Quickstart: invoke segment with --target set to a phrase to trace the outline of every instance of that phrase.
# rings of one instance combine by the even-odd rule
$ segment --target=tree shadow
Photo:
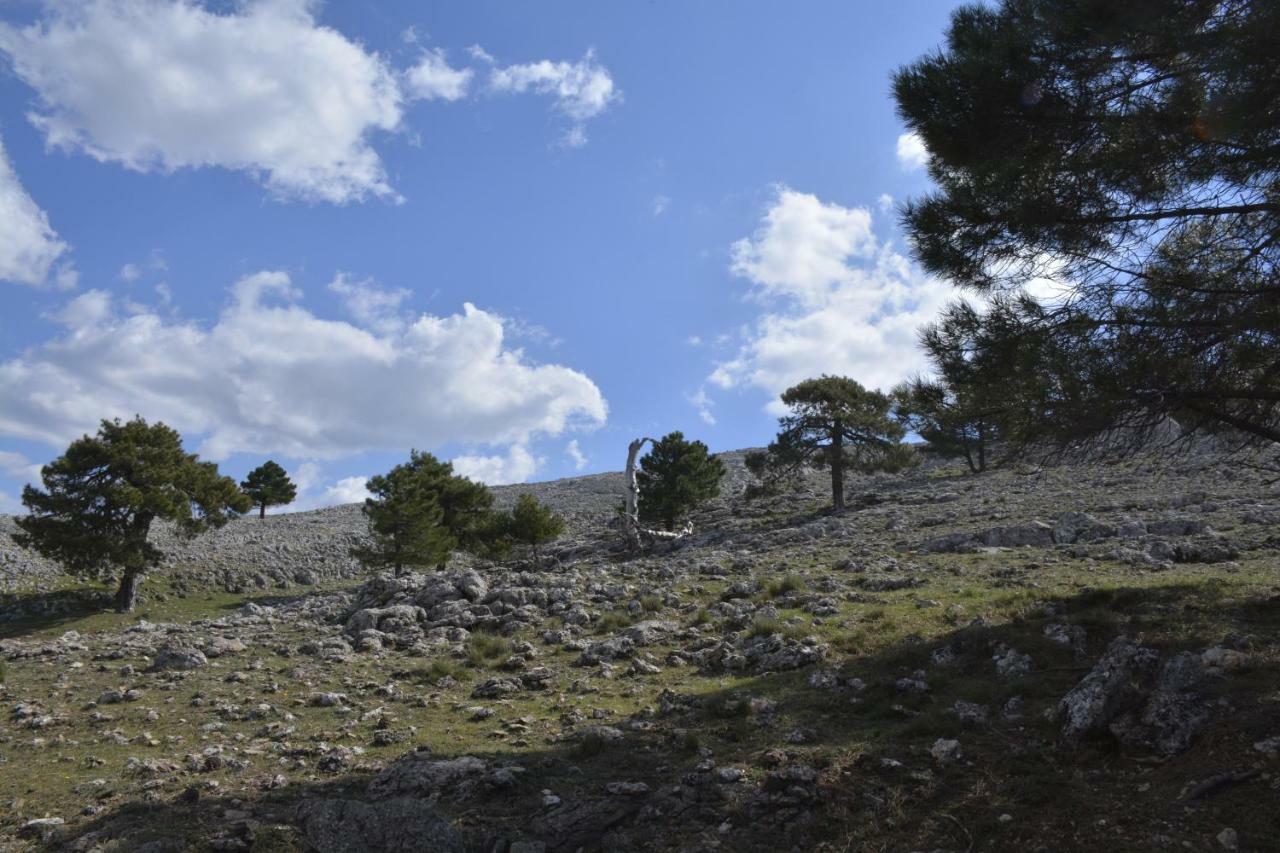
[[[1224,603],[1209,585],[1173,584],[1088,591],[1029,609],[1005,624],[972,623],[927,640],[913,637],[864,654],[853,631],[838,665],[726,678],[725,687],[694,693],[655,692],[651,706],[626,719],[606,721],[616,732],[582,735],[597,720],[583,719],[566,725],[571,736],[537,747],[502,747],[466,753],[486,761],[484,776],[416,794],[431,797],[464,838],[467,851],[505,851],[515,841],[542,842],[550,853],[579,850],[1031,850],[1167,849],[1187,840],[1199,848],[1225,826],[1234,827],[1246,848],[1264,846],[1280,829],[1275,811],[1257,808],[1266,783],[1260,775],[1225,782],[1201,797],[1187,794],[1199,782],[1238,770],[1254,742],[1277,735],[1267,698],[1280,686],[1280,595]],[[1225,641],[1250,648],[1245,671],[1206,679],[1195,688],[1210,717],[1187,751],[1166,758],[1103,732],[1070,749],[1059,743],[1060,723],[1049,714],[1119,635],[1135,637],[1165,656],[1220,645],[1224,624],[1235,635]],[[151,802],[125,803],[76,828],[76,835],[133,849],[150,839],[251,836],[251,850],[306,850],[294,817],[298,804],[317,797],[368,800],[367,784],[377,771],[372,759],[391,763],[401,752],[377,747],[335,777],[271,788],[267,774],[257,795],[178,797],[172,787]],[[993,660],[1009,649],[1031,656],[1031,670],[1001,677]],[[1053,624],[1080,625],[1087,633],[1075,647],[1058,643],[1044,629]],[[984,709],[986,722],[964,720],[959,712]],[[236,829],[241,814],[252,814],[253,827]],[[342,850],[368,850],[354,836]],[[512,771],[499,782],[491,772],[502,767]],[[617,781],[647,786],[611,787]]]
[[[113,602],[113,593],[103,588],[81,587],[45,592],[35,591],[7,594],[0,601],[0,613],[13,617],[0,620],[0,639],[10,639],[49,630],[111,609]]]

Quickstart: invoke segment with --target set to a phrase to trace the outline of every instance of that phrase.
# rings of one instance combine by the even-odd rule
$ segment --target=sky
[[[629,440],[679,430],[718,451],[765,444],[776,431],[780,392],[810,375],[842,374],[883,390],[924,368],[915,332],[958,293],[916,267],[897,223],[896,205],[928,190],[927,152],[897,119],[889,85],[893,70],[940,46],[953,3],[725,0],[625,2],[361,2],[141,0],[0,0],[0,512],[19,512],[21,487],[47,462],[105,418],[162,420],[182,432],[186,447],[237,478],[272,457],[300,484],[299,509],[363,499],[365,478],[405,460],[413,447],[453,461],[458,472],[496,485],[621,469]]]

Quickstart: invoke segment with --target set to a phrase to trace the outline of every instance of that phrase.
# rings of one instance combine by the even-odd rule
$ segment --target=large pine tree
[[[13,534],[14,541],[62,564],[71,574],[94,579],[119,576],[115,605],[122,613],[133,609],[142,576],[161,561],[165,554],[148,539],[155,520],[171,521],[182,536],[194,536],[252,508],[251,500],[239,491],[233,479],[220,475],[216,466],[184,451],[179,433],[162,423],[149,424],[140,417],[127,422],[103,420],[97,434],[76,439],[63,454],[42,469],[43,490],[28,484],[21,497],[30,514],[15,519],[22,532]]]
[[[295,484],[290,479],[285,469],[272,460],[269,460],[249,473],[241,485],[241,490],[253,500],[255,506],[259,507],[259,518],[264,518],[268,506],[286,505],[292,503],[296,498],[297,493]]]
[[[792,413],[779,419],[780,431],[766,451],[749,454],[746,461],[748,469],[769,489],[809,467],[827,468],[830,473],[833,508],[839,510],[845,507],[845,471],[850,470],[869,472],[898,470],[916,461],[915,452],[901,442],[906,430],[892,417],[890,396],[866,388],[850,378],[825,375],[819,378],[806,380],[785,391],[781,399]]]
[[[1120,3],[1073,0],[1007,0],[964,6],[954,13],[945,48],[899,71],[893,82],[901,116],[926,145],[936,190],[906,207],[903,220],[919,258],[929,271],[987,294],[1011,292],[1048,277],[1058,281],[1057,294],[1037,305],[1012,299],[1003,305],[989,334],[1023,366],[1040,361],[1013,390],[1026,391],[1020,437],[1029,441],[1047,437],[1068,445],[1103,433],[1135,447],[1171,416],[1186,428],[1228,432],[1258,444],[1280,441],[1280,54],[1280,3],[1249,0],[1142,0]]]

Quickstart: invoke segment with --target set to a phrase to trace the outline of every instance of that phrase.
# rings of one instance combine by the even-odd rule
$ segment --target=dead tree
[[[625,470],[626,502],[624,514],[624,528],[628,550],[633,553],[640,550],[643,540],[674,540],[693,532],[692,522],[687,523],[681,531],[669,531],[646,529],[641,526],[639,515],[639,487],[637,475],[637,462],[640,451],[646,443],[654,443],[653,439],[646,437],[636,439],[630,442]]]

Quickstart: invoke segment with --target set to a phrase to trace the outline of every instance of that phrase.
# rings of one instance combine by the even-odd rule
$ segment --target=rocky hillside
[[[526,487],[570,517],[570,531],[546,565],[458,563],[445,573],[359,579],[336,557],[360,531],[356,507],[238,522],[183,551],[137,617],[70,611],[8,622],[0,649],[6,668],[0,759],[0,850],[431,850],[513,853],[589,850],[1275,850],[1280,816],[1258,806],[1280,792],[1280,486],[1238,460],[1156,454],[1121,464],[1030,469],[1012,465],[977,477],[935,462],[903,474],[854,478],[846,513],[825,513],[821,478],[765,502],[743,502],[740,454],[730,459],[735,484],[698,519],[696,535],[633,558],[619,553],[611,521],[621,478],[605,475],[499,490],[502,503]],[[216,582],[173,587],[178,569]]]
[[[358,503],[310,511],[278,513],[261,520],[253,515],[242,517],[192,540],[180,538],[167,525],[157,525],[154,536],[167,558],[158,574],[181,590],[212,586],[236,593],[256,589],[287,589],[358,577],[362,569],[348,554],[366,529]],[[596,542],[611,523],[624,494],[623,476],[620,472],[493,488],[496,506],[503,508],[513,505],[518,495],[528,491],[566,518],[566,535],[554,552],[563,558],[588,542]],[[17,530],[13,517],[0,515],[0,571],[14,591],[59,584],[61,571],[57,565],[13,543],[10,534]],[[721,454],[728,470],[724,486],[725,499],[742,493],[748,478],[742,463],[746,450]]]

